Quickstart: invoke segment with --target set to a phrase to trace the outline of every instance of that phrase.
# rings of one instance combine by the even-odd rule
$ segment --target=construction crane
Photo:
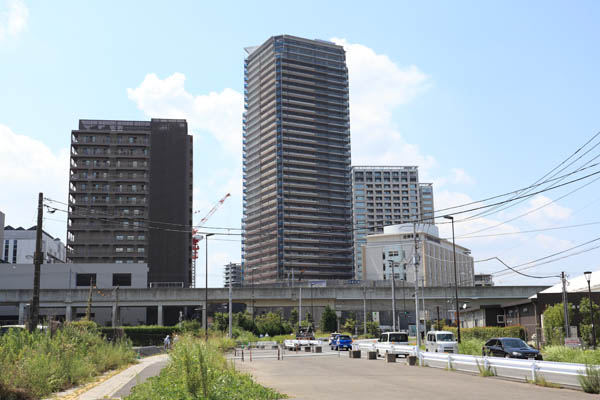
[[[196,261],[198,257],[199,243],[203,238],[203,236],[199,234],[199,230],[218,209],[225,201],[229,196],[230,198],[230,193],[228,193],[222,198],[221,198],[201,220],[198,225],[195,226],[192,231],[192,271],[191,287],[195,287],[196,275]],[[199,211],[195,211],[194,214],[201,212]]]

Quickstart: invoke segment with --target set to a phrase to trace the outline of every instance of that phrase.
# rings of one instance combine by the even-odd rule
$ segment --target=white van
[[[408,333],[404,331],[400,331],[396,332],[388,332],[382,333],[380,337],[375,344],[375,348],[378,357],[382,356],[386,353],[390,353],[398,355],[408,355],[408,353],[401,351],[393,350],[395,351],[390,350],[389,345],[401,345],[408,346]]]
[[[426,352],[433,352],[458,353],[458,344],[454,337],[453,333],[448,331],[429,331],[426,336]]]

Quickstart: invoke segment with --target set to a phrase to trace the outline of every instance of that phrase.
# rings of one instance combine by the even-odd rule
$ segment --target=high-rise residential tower
[[[353,166],[352,171],[353,198],[354,244],[355,275],[356,279],[362,279],[363,275],[362,267],[363,253],[363,248],[366,244],[366,236],[383,232],[384,226],[406,223],[415,220],[433,224],[433,194],[432,183],[419,183],[418,167],[414,166]]]
[[[71,153],[67,244],[69,261],[76,263],[148,263],[148,281],[151,286],[172,286],[189,287],[191,278],[191,250],[193,149],[192,136],[187,134],[187,124],[186,120],[161,119],[146,121],[79,120],[79,130],[73,130],[71,136]]]
[[[352,277],[353,254],[350,139],[349,120],[348,75],[343,47],[330,42],[283,35],[272,37],[261,45],[246,49],[245,70],[244,157],[244,207],[242,256],[245,272],[253,271],[254,282],[265,283],[293,279],[348,279]]]

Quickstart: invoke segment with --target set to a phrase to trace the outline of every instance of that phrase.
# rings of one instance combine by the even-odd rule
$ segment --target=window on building
[[[15,264],[17,263],[17,254],[18,242],[17,240],[13,240],[13,250],[12,259],[12,263]]]
[[[9,240],[5,240],[4,243],[4,261],[8,263],[9,244]]]
[[[114,273],[112,279],[112,285],[115,286],[131,286],[131,274],[129,273]]]
[[[77,273],[76,276],[76,286],[90,286],[90,282],[92,286],[96,286],[96,274],[86,273]]]

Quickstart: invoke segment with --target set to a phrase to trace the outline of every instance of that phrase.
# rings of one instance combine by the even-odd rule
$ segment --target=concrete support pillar
[[[116,327],[120,325],[120,307],[116,305],[112,305],[112,327]],[[161,320],[162,318],[162,306],[159,306],[159,313]],[[161,325],[163,324],[158,324]]]
[[[72,321],[73,313],[72,307],[69,303],[66,307],[65,318],[66,322],[70,322]]]
[[[157,307],[157,325],[163,325],[163,305],[161,304],[160,303]]]
[[[25,322],[25,311],[26,303],[19,303],[19,307],[18,320],[19,325],[23,325]]]

